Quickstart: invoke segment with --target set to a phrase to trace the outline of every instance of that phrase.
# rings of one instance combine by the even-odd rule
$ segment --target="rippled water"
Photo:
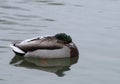
[[[48,84],[70,84],[77,83],[86,84],[90,83],[93,84],[119,84],[120,82],[120,38],[119,40],[120,34],[120,0],[0,0],[0,65],[1,63],[0,70],[0,84],[27,84],[25,83],[34,84],[41,84],[39,83]],[[60,68],[50,69],[39,67],[39,69],[32,65],[24,63],[24,59],[22,65],[16,65],[14,66],[10,64],[15,62],[21,60],[21,58],[17,58],[9,47],[9,44],[14,41],[22,40],[33,37],[43,35],[53,35],[59,32],[65,32],[72,36],[74,42],[75,42],[79,49],[80,55],[78,62],[75,64]],[[69,63],[70,61],[63,60],[63,65]],[[58,74],[54,73],[56,69],[60,71]]]

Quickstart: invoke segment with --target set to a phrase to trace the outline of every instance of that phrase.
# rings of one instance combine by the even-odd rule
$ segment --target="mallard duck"
[[[71,37],[68,35],[64,33],[59,33],[53,36],[35,37],[37,38],[28,39],[21,42],[19,42],[11,43],[10,46],[15,53],[16,54],[20,54],[24,56],[25,57],[31,57],[46,58],[60,58],[71,57],[75,57],[79,55],[79,54],[78,50],[76,46],[72,41]]]

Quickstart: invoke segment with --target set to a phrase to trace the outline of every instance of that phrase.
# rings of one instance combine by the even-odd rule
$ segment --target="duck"
[[[25,57],[40,58],[44,59],[57,58],[65,58],[69,57],[70,58],[74,57],[78,57],[79,53],[78,49],[74,42],[72,40],[71,36],[66,34],[67,33],[57,33],[57,34],[49,36],[42,36],[29,39],[23,40],[24,41],[15,42],[11,43],[10,46],[15,54],[18,54]]]

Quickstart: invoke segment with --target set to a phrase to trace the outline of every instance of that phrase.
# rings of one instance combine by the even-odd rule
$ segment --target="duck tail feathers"
[[[10,46],[15,53],[24,54],[25,54],[25,52],[19,48],[14,45],[15,44],[10,44]]]

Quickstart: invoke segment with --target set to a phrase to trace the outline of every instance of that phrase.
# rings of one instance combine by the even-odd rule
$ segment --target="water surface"
[[[119,40],[120,34],[120,0],[0,0],[0,65],[1,63],[0,70],[0,84],[27,84],[25,83],[34,84],[38,84],[42,83],[47,84],[71,84],[75,83],[88,84],[88,83],[95,84],[119,84],[120,82],[119,77],[120,79],[120,66],[119,68],[120,62],[120,38]],[[37,36],[46,35],[53,35],[60,32],[64,32],[67,33],[71,36],[78,47],[80,53],[78,62],[66,68],[62,71],[62,76],[54,73],[50,71],[43,70],[43,68],[37,69],[35,67],[21,66],[20,65],[16,66],[10,64],[14,57],[16,57],[15,55],[9,47],[10,42],[19,41],[29,38]]]

